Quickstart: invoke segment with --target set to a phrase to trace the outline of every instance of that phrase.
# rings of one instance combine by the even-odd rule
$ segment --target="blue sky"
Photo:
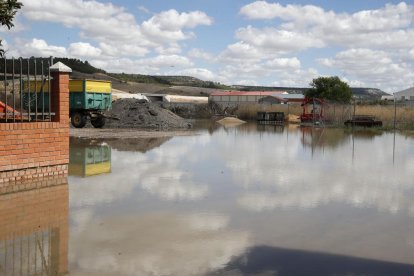
[[[187,75],[228,84],[237,84],[306,87],[314,77],[336,75],[354,87],[375,87],[390,93],[414,86],[414,1],[351,0],[347,1],[331,0],[309,1],[187,0],[156,1],[152,0],[133,1],[127,0],[116,1],[100,0],[93,1],[81,0],[20,0],[25,4],[15,19],[15,28],[9,31],[4,28],[1,33],[8,57],[52,56],[59,57],[64,56],[87,60],[93,65],[111,72],[118,72],[163,75]]]

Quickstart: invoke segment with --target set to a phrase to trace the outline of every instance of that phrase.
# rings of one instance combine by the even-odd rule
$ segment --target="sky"
[[[233,0],[143,0],[139,1],[125,0],[116,1],[108,0],[20,0],[24,5],[14,19],[15,26],[10,30],[3,26],[0,33],[8,57],[41,57],[49,56],[78,58],[108,72],[160,75],[185,75],[225,84],[302,87],[308,87],[313,78],[321,76],[338,76],[352,87],[372,87],[391,93],[414,86],[414,0],[400,1],[367,0],[263,1]]]

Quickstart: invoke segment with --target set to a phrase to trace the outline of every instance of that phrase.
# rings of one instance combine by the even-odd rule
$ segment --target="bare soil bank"
[[[197,131],[191,130],[163,130],[159,131],[155,130],[133,129],[107,129],[85,128],[70,128],[70,137],[82,138],[93,139],[120,139],[143,138],[158,138],[180,136],[187,136],[198,135]]]

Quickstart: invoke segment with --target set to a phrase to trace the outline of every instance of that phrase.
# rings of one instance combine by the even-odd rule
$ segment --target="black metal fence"
[[[25,59],[21,58],[16,59],[14,58],[9,59],[3,58],[2,63],[0,59],[0,122],[4,123],[17,122],[52,121],[53,114],[51,108],[51,95],[50,91],[51,87],[50,67],[54,59],[34,58]]]

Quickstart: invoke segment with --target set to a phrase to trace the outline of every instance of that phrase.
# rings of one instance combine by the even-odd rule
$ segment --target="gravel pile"
[[[170,111],[161,107],[155,103],[148,103],[138,99],[119,99],[112,103],[112,109],[108,115],[119,118],[119,120],[107,120],[104,128],[160,128],[165,129],[186,128],[190,128],[191,124],[184,119]]]

